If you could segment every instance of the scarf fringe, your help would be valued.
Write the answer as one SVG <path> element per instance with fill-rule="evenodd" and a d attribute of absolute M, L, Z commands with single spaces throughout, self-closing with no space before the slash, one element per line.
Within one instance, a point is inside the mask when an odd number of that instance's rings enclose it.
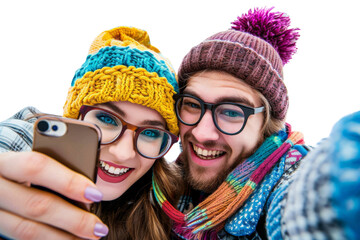
<path fill-rule="evenodd" d="M 181 237 L 187 239 L 195 239 L 210 240 L 217 239 L 217 232 L 221 229 L 213 229 L 205 231 L 194 233 L 192 228 L 186 227 L 186 225 L 177 223 L 175 223 L 173 229 L 175 232 L 176 233 L 181 233 Z"/>

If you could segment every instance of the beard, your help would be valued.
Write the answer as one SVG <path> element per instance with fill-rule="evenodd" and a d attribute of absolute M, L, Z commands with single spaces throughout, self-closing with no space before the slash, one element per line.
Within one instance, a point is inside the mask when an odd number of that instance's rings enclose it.
<path fill-rule="evenodd" d="M 241 153 L 236 156 L 234 163 L 229 166 L 225 166 L 217 172 L 216 176 L 211 178 L 203 179 L 197 176 L 198 175 L 200 176 L 206 174 L 207 169 L 203 167 L 199 166 L 195 166 L 195 171 L 193 172 L 191 171 L 189 163 L 191 157 L 189 152 L 194 150 L 186 148 L 192 148 L 190 143 L 187 142 L 184 150 L 181 154 L 179 158 L 183 166 L 183 172 L 185 179 L 186 183 L 191 186 L 192 189 L 199 190 L 209 194 L 213 193 L 225 180 L 230 173 L 240 164 L 246 159 L 255 153 L 255 152 L 262 143 L 264 139 L 260 139 L 255 148 L 250 151 Z M 211 148 L 219 144 L 213 141 L 209 141 L 202 144 L 206 147 Z M 222 146 L 228 156 L 231 156 L 232 151 L 230 147 L 226 145 Z M 184 136 L 184 139 L 190 139 L 190 133 L 186 133 Z"/>
<path fill-rule="evenodd" d="M 215 177 L 208 179 L 204 180 L 195 176 L 194 175 L 190 170 L 190 168 L 188 162 L 190 160 L 185 160 L 184 163 L 184 167 L 185 181 L 190 185 L 192 189 L 199 190 L 209 194 L 213 193 L 224 181 L 228 175 L 238 164 L 239 163 L 235 163 L 230 167 L 224 171 L 219 171 L 219 173 Z M 205 174 L 206 171 L 207 170 L 201 167 L 197 167 L 196 174 L 200 175 Z M 240 159 L 239 162 L 241 161 Z"/>

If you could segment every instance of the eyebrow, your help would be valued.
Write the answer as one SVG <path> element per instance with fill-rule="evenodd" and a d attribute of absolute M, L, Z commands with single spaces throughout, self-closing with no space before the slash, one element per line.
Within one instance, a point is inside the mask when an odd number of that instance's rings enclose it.
<path fill-rule="evenodd" d="M 123 117 L 126 117 L 126 113 L 119 108 L 114 104 L 111 102 L 106 102 L 108 103 L 104 103 L 102 104 L 108 107 L 115 112 Z"/>
<path fill-rule="evenodd" d="M 144 125 L 148 125 L 152 126 L 165 127 L 163 123 L 163 122 L 156 120 L 145 120 L 141 122 L 143 126 Z"/>
<path fill-rule="evenodd" d="M 108 103 L 103 103 L 103 104 L 112 110 L 117 114 L 121 116 L 122 118 L 126 118 L 127 114 L 121 109 L 115 105 L 115 104 L 111 102 L 106 102 Z M 158 120 L 150 120 L 146 119 L 142 121 L 141 120 L 141 125 L 150 126 L 152 126 L 165 127 L 163 122 L 162 122 Z"/>
<path fill-rule="evenodd" d="M 254 103 L 253 103 L 248 99 L 244 97 L 240 96 L 235 97 L 233 96 L 223 96 L 216 98 L 214 102 L 215 103 L 227 102 L 238 103 L 243 104 L 250 107 L 255 107 Z M 201 99 L 202 99 L 200 96 L 193 91 L 189 90 L 184 90 L 184 93 L 192 95 L 197 97 Z"/>

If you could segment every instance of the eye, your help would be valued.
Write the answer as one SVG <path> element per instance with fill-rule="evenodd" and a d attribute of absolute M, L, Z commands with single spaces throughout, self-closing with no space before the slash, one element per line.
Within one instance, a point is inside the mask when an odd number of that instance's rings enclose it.
<path fill-rule="evenodd" d="M 235 117 L 233 118 L 238 117 L 244 117 L 244 114 L 242 112 L 231 110 L 225 110 L 221 113 L 224 115 L 230 117 Z"/>
<path fill-rule="evenodd" d="M 118 126 L 118 125 L 114 117 L 109 114 L 103 112 L 96 114 L 96 117 L 100 122 L 105 124 L 107 125 L 111 125 Z"/>
<path fill-rule="evenodd" d="M 239 107 L 235 105 L 227 104 L 222 104 L 217 107 L 215 113 L 217 117 L 220 121 L 220 119 L 227 121 L 243 121 L 243 120 L 245 117 L 245 115 L 242 109 Z"/>
<path fill-rule="evenodd" d="M 201 106 L 199 102 L 194 99 L 186 98 L 184 98 L 183 101 L 183 106 L 188 108 L 197 109 L 201 109 Z"/>
<path fill-rule="evenodd" d="M 162 133 L 160 130 L 152 129 L 146 129 L 142 131 L 141 134 L 141 135 L 151 138 L 155 138 L 153 139 L 158 138 L 162 136 L 161 132 Z"/>

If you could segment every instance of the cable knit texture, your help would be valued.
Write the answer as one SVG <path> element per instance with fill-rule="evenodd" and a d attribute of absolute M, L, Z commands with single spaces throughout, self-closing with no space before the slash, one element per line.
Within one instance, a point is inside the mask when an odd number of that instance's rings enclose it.
<path fill-rule="evenodd" d="M 124 27 L 119 27 L 101 33 L 93 42 L 85 62 L 76 72 L 70 87 L 64 107 L 64 116 L 71 118 L 78 118 L 79 112 L 82 105 L 92 105 L 115 101 L 128 101 L 133 103 L 140 104 L 158 111 L 164 118 L 167 124 L 169 131 L 177 135 L 179 131 L 177 124 L 177 118 L 175 113 L 173 95 L 177 93 L 178 87 L 175 73 L 168 60 L 161 55 L 158 49 L 151 45 L 147 32 L 136 28 Z"/>

